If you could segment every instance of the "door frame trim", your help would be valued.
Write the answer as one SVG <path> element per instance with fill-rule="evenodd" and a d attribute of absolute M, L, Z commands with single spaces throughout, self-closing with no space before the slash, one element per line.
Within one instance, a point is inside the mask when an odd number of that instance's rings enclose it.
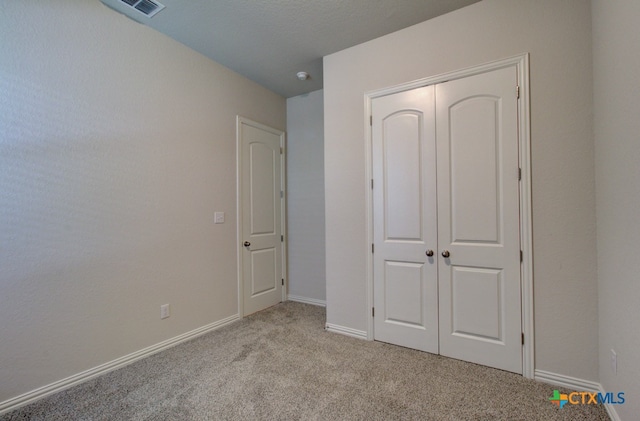
<path fill-rule="evenodd" d="M 534 350 L 533 264 L 531 180 L 530 125 L 529 56 L 529 52 L 515 56 L 447 73 L 424 78 L 377 90 L 366 92 L 364 96 L 365 108 L 364 122 L 365 137 L 366 180 L 365 193 L 367 206 L 366 211 L 367 237 L 364 249 L 367 255 L 367 305 L 366 309 L 367 327 L 367 340 L 374 340 L 374 322 L 371 312 L 373 305 L 373 254 L 370 250 L 374 240 L 373 231 L 373 196 L 371 182 L 373 176 L 372 149 L 372 128 L 370 124 L 372 112 L 372 101 L 376 98 L 417 88 L 462 78 L 503 68 L 515 66 L 517 74 L 517 83 L 519 87 L 518 115 L 519 163 L 522 173 L 519 198 L 520 212 L 520 244 L 523 255 L 521 267 L 521 319 L 524 342 L 522 349 L 523 368 L 522 373 L 524 378 L 534 378 L 535 361 Z"/>
<path fill-rule="evenodd" d="M 243 228 L 243 223 L 242 212 L 243 208 L 242 195 L 242 150 L 241 146 L 242 136 L 242 125 L 244 124 L 269 132 L 280 137 L 281 157 L 280 163 L 281 169 L 281 173 L 280 188 L 283 193 L 280 201 L 281 211 L 281 233 L 284 239 L 281 243 L 282 250 L 282 276 L 284 280 L 282 287 L 281 301 L 286 301 L 288 280 L 287 263 L 287 234 L 286 230 L 287 226 L 286 200 L 287 196 L 286 185 L 286 133 L 282 131 L 241 116 L 237 114 L 236 122 L 236 223 L 237 277 L 238 287 L 237 291 L 238 295 L 238 314 L 241 319 L 244 315 L 243 253 L 244 249 L 242 236 Z"/>

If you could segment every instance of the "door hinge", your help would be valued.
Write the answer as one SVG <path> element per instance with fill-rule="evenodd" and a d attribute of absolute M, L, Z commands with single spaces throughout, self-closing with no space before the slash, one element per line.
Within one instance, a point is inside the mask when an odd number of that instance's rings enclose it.
<path fill-rule="evenodd" d="M 374 187 L 374 181 L 375 180 L 371 179 L 371 189 L 375 188 Z"/>
<path fill-rule="evenodd" d="M 284 279 L 281 280 L 281 285 L 284 286 Z"/>
<path fill-rule="evenodd" d="M 284 192 L 282 191 L 280 191 L 280 198 L 283 198 L 284 196 Z"/>
<path fill-rule="evenodd" d="M 523 252 L 524 251 L 520 250 L 520 262 L 523 262 Z"/>
<path fill-rule="evenodd" d="M 282 234 L 281 236 L 281 242 L 285 241 L 284 240 L 284 236 Z"/>
<path fill-rule="evenodd" d="M 370 126 L 372 126 L 372 115 L 370 115 Z"/>
<path fill-rule="evenodd" d="M 280 154 L 283 154 L 283 149 L 284 148 L 280 147 Z"/>
<path fill-rule="evenodd" d="M 521 333 L 521 344 L 524 345 L 525 343 L 525 337 L 524 333 Z"/>
<path fill-rule="evenodd" d="M 373 242 L 371 246 L 373 246 L 371 248 L 373 254 L 374 252 L 374 245 Z"/>
<path fill-rule="evenodd" d="M 518 168 L 518 180 L 521 180 L 522 178 L 522 172 L 521 168 Z"/>
<path fill-rule="evenodd" d="M 372 317 L 375 317 L 375 309 L 376 308 L 372 307 Z"/>
<path fill-rule="evenodd" d="M 516 96 L 518 100 L 520 97 L 520 88 L 518 84 L 516 87 Z"/>

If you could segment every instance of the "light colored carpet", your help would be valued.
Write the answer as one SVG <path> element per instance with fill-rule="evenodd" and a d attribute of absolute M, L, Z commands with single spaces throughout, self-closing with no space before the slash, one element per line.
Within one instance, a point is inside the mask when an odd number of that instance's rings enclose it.
<path fill-rule="evenodd" d="M 323 331 L 325 312 L 321 307 L 289 302 L 276 306 L 221 329 L 1 416 L 0 420 L 486 420 L 609 420 L 601 405 L 566 405 L 561 409 L 549 402 L 554 387 L 502 371 L 377 342 L 368 342 Z"/>

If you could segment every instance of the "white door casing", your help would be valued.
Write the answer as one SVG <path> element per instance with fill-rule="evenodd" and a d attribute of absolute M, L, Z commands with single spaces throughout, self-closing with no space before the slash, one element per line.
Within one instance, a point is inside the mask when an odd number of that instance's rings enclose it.
<path fill-rule="evenodd" d="M 378 98 L 372 103 L 373 127 L 373 179 L 376 186 L 373 193 L 374 209 L 374 241 L 376 249 L 374 254 L 375 302 L 375 339 L 438 354 L 437 268 L 433 251 L 437 249 L 436 214 L 436 184 L 434 116 L 434 86 L 429 86 Z"/>
<path fill-rule="evenodd" d="M 439 139 L 438 152 L 444 149 L 448 165 L 438 167 L 438 190 L 446 174 L 448 183 L 454 182 L 455 191 L 447 198 L 456 202 L 445 207 L 446 197 L 439 205 L 439 212 L 449 212 L 448 216 L 440 221 L 440 230 L 446 233 L 435 252 L 436 264 L 444 274 L 440 278 L 440 348 L 446 326 L 450 329 L 445 342 L 452 337 L 454 346 L 463 350 L 460 355 L 445 346 L 439 350 L 443 354 L 495 367 L 491 360 L 502 359 L 500 367 L 533 378 L 533 330 L 530 180 L 528 92 L 528 54 L 405 84 L 367 94 L 366 126 L 371 142 L 366 149 L 369 160 L 368 173 L 373 180 L 379 178 L 380 151 L 376 151 L 377 116 L 376 108 L 382 98 L 423 87 L 440 84 L 436 100 L 442 99 L 439 105 L 447 104 L 446 96 L 459 85 L 443 83 L 503 69 L 495 74 L 509 74 L 509 87 L 498 95 L 494 92 L 476 92 L 464 101 L 461 96 L 446 106 L 452 106 L 454 123 L 473 115 L 484 115 L 485 119 L 467 120 L 466 126 L 477 124 L 474 130 L 465 133 L 454 126 L 453 143 Z M 369 243 L 375 243 L 375 253 L 369 254 L 368 300 L 375 308 L 376 318 L 370 315 L 368 339 L 386 340 L 379 337 L 380 293 L 376 279 L 383 256 L 379 259 L 379 222 L 381 193 L 367 185 L 367 195 L 372 205 L 366 216 L 370 224 Z M 485 122 L 493 115 L 492 126 L 505 107 L 509 106 L 508 117 L 515 127 L 497 126 L 498 142 L 502 142 L 507 130 L 512 148 L 503 155 L 497 151 L 494 137 L 494 155 L 489 153 L 492 149 Z M 456 172 L 463 161 L 484 162 L 482 155 L 497 164 L 493 172 L 482 167 L 472 168 L 477 177 L 462 178 Z M 452 316 L 451 309 L 459 309 L 473 294 L 475 302 L 493 303 L 493 313 L 482 306 L 470 307 Z M 487 361 L 473 359 L 478 355 L 488 355 L 501 348 L 510 348 L 510 359 L 492 357 Z M 460 260 L 474 247 L 480 247 L 473 255 L 480 257 L 485 254 L 494 259 L 484 263 Z M 473 183 L 493 177 L 495 181 L 493 189 L 476 190 Z M 479 144 L 460 150 L 464 137 L 475 138 L 476 134 L 480 134 Z M 438 109 L 438 137 L 442 129 L 448 129 L 449 122 L 443 120 Z M 516 278 L 505 291 L 502 281 L 515 273 Z M 512 254 L 506 267 L 500 267 L 499 257 Z M 442 304 L 448 305 L 449 321 L 442 317 Z M 505 203 L 504 192 L 513 192 L 513 185 L 516 193 Z M 495 217 L 489 224 L 473 222 L 491 220 L 492 212 Z M 509 104 L 497 100 L 498 96 L 504 96 Z M 441 257 L 446 249 L 450 254 L 450 258 Z M 505 239 L 505 226 L 512 236 Z M 464 348 L 479 348 L 465 354 Z M 503 219 L 504 211 L 510 211 L 510 216 Z M 488 293 L 491 289 L 482 287 L 493 285 L 493 294 Z M 480 76 L 480 84 L 490 82 Z M 497 256 L 489 252 L 501 249 Z M 521 332 L 526 344 L 521 345 Z M 501 185 L 503 178 L 513 175 Z M 476 204 L 473 195 L 480 196 Z M 493 239 L 488 233 L 493 230 Z M 522 179 L 518 182 L 519 171 Z"/>
<path fill-rule="evenodd" d="M 244 316 L 266 308 L 283 301 L 285 257 L 283 237 L 284 217 L 284 177 L 283 164 L 284 132 L 266 126 L 238 116 L 237 120 L 238 176 L 238 227 L 239 313 Z"/>
<path fill-rule="evenodd" d="M 515 66 L 454 80 L 436 85 L 436 110 L 437 146 L 439 270 L 439 324 L 440 354 L 518 373 L 522 372 L 519 211 L 517 80 Z"/>

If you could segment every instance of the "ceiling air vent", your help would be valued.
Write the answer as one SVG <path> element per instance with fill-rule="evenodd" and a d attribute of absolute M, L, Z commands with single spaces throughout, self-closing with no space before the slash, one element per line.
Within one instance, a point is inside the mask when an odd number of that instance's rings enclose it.
<path fill-rule="evenodd" d="M 152 17 L 164 8 L 165 6 L 155 1 L 147 0 L 119 0 L 122 2 L 135 9 L 146 16 L 150 18 Z"/>

